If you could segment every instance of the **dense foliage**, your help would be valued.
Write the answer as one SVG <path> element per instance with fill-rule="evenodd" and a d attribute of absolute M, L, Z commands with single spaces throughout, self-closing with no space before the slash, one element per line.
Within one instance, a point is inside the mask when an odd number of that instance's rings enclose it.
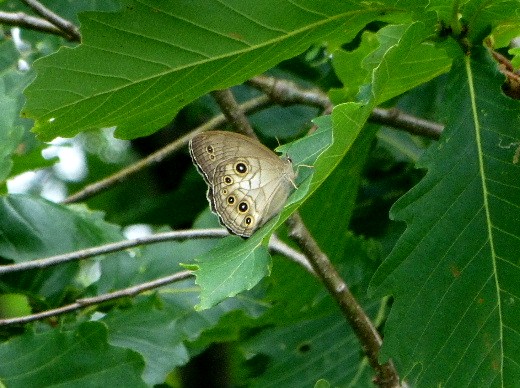
<path fill-rule="evenodd" d="M 327 255 L 382 335 L 381 363 L 391 359 L 401 380 L 416 387 L 516 386 L 520 378 L 520 123 L 518 50 L 510 42 L 520 35 L 520 0 L 433 1 L 201 0 L 42 1 L 46 7 L 78 27 L 81 39 L 63 25 L 42 31 L 25 18 L 9 21 L 5 15 L 38 14 L 23 1 L 0 1 L 0 361 L 0 385 L 8 387 L 71 386 L 277 386 L 372 386 L 375 372 L 364 355 L 358 338 L 326 287 L 293 257 L 299 248 L 290 238 L 285 221 L 297 210 L 320 248 Z M 281 213 L 247 240 L 232 236 L 214 238 L 170 237 L 158 242 L 126 246 L 85 258 L 85 249 L 120 242 L 137 235 L 144 241 L 165 232 L 219 227 L 217 219 L 208 209 L 204 183 L 189 159 L 186 143 L 195 130 L 237 128 L 220 117 L 221 100 L 212 91 L 230 88 L 262 141 L 290 156 L 298 170 L 297 187 Z M 268 240 L 275 229 L 279 239 L 293 248 L 285 255 Z M 34 261 L 52 257 L 59 262 Z"/>

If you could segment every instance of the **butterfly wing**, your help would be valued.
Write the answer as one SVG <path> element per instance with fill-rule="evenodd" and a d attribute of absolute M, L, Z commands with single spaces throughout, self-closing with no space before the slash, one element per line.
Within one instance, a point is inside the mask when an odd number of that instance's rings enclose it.
<path fill-rule="evenodd" d="M 212 131 L 195 136 L 190 143 L 190 152 L 195 163 L 208 184 L 208 198 L 212 209 L 219 217 L 221 223 L 234 233 L 247 238 L 256 230 L 281 210 L 292 188 L 295 175 L 290 160 L 282 159 L 269 149 L 254 140 L 242 135 L 219 131 Z"/>
<path fill-rule="evenodd" d="M 292 183 L 283 176 L 283 162 L 277 157 L 276 163 L 267 162 L 251 156 L 246 158 L 238 158 L 231 163 L 221 163 L 217 168 L 214 178 L 212 189 L 212 205 L 220 217 L 222 223 L 236 234 L 247 237 L 264 224 L 281 210 L 292 188 Z M 247 166 L 243 174 L 236 173 L 239 165 Z"/>

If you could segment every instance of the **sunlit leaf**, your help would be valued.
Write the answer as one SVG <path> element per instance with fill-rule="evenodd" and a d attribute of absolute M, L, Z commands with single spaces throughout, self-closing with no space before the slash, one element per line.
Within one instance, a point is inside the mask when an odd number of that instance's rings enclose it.
<path fill-rule="evenodd" d="M 82 44 L 73 50 L 64 49 L 36 63 L 38 78 L 26 91 L 27 103 L 24 114 L 36 120 L 35 131 L 44 139 L 48 140 L 58 136 L 70 137 L 81 131 L 102 127 L 118 126 L 117 135 L 126 138 L 134 138 L 152 133 L 171 121 L 179 109 L 196 98 L 212 90 L 232 86 L 268 69 L 280 62 L 302 52 L 312 44 L 330 38 L 345 41 L 352 39 L 363 26 L 383 13 L 388 15 L 394 12 L 397 18 L 401 12 L 424 7 L 423 2 L 410 3 L 389 1 L 380 3 L 311 1 L 305 0 L 282 2 L 271 0 L 251 4 L 229 0 L 196 2 L 158 2 L 149 0 L 127 1 L 119 13 L 86 13 L 80 17 L 83 37 Z"/>

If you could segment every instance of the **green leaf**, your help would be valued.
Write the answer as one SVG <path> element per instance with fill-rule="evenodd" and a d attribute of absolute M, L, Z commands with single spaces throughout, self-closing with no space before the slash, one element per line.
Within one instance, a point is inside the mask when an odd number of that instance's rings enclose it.
<path fill-rule="evenodd" d="M 490 43 L 494 49 L 502 48 L 506 48 L 510 46 L 512 42 L 516 37 L 520 36 L 520 24 L 513 21 L 508 23 L 502 23 L 493 30 Z"/>
<path fill-rule="evenodd" d="M 0 297 L 0 319 L 15 317 L 31 314 L 31 308 L 27 297 L 23 295 L 19 294 L 2 294 Z"/>
<path fill-rule="evenodd" d="M 375 34 L 364 32 L 360 46 L 352 52 L 341 50 L 334 52 L 333 60 L 334 70 L 344 85 L 343 89 L 333 91 L 332 95 L 339 99 L 353 97 L 362 85 L 371 82 L 372 73 L 377 67 L 382 75 L 385 70 L 387 79 L 384 90 L 377 93 L 379 104 L 399 95 L 448 71 L 451 65 L 451 59 L 446 53 L 444 49 L 436 47 L 426 40 L 433 32 L 434 22 L 427 28 L 423 22 L 418 22 L 408 25 L 389 25 L 381 29 Z M 379 44 L 376 48 L 376 36 Z"/>
<path fill-rule="evenodd" d="M 178 366 L 185 364 L 188 360 L 188 353 L 182 341 L 184 337 L 177 327 L 180 314 L 164 309 L 156 308 L 159 303 L 154 296 L 138 303 L 130 309 L 122 310 L 114 310 L 102 319 L 108 328 L 108 341 L 111 345 L 133 350 L 139 353 L 145 359 L 145 368 L 143 374 L 144 381 L 151 386 L 164 382 L 169 372 Z"/>
<path fill-rule="evenodd" d="M 38 198 L 25 195 L 10 195 L 0 198 L 0 256 L 18 263 L 69 252 L 110 242 L 118 241 L 123 239 L 119 228 L 104 221 L 101 214 L 97 212 L 91 212 L 79 206 L 69 208 Z M 2 278 L 4 286 L 8 284 L 11 289 L 45 297 L 45 302 L 51 305 L 60 302 L 67 288 L 70 292 L 71 285 L 78 275 L 81 266 L 77 261 L 39 270 L 26 271 L 7 275 Z M 128 260 L 128 253 L 117 253 L 120 255 Z"/>
<path fill-rule="evenodd" d="M 33 72 L 20 72 L 17 67 L 18 61 L 22 58 L 16 49 L 12 40 L 6 40 L 0 43 L 0 152 L 0 184 L 9 176 L 10 176 L 13 168 L 13 156 L 24 156 L 27 152 L 31 152 L 33 147 L 30 143 L 27 133 L 32 123 L 28 120 L 24 120 L 19 117 L 19 113 L 24 101 L 21 91 L 33 78 Z M 39 154 L 33 158 L 43 162 L 43 157 Z"/>
<path fill-rule="evenodd" d="M 302 202 L 318 188 L 338 165 L 356 138 L 369 114 L 368 107 L 355 104 L 345 104 L 334 109 L 332 117 L 334 121 L 334 130 L 332 130 L 330 117 L 321 117 L 315 120 L 320 129 L 312 135 L 296 141 L 283 148 L 290 155 L 296 165 L 308 162 L 315 167 L 302 178 L 304 182 L 296 181 L 300 186 L 289 198 L 285 207 L 279 216 L 270 221 L 245 242 L 232 238 L 221 247 L 217 247 L 215 252 L 209 252 L 209 259 L 199 259 L 200 265 L 187 267 L 194 270 L 197 278 L 197 282 L 201 287 L 201 302 L 197 307 L 201 309 L 207 308 L 217 303 L 226 297 L 251 288 L 268 273 L 267 266 L 269 262 L 267 253 L 262 245 L 269 234 L 292 214 Z M 216 277 L 216 270 L 222 262 L 226 263 L 226 268 L 219 268 L 220 277 Z M 331 138 L 331 130 L 335 142 L 329 146 Z M 258 266 L 252 260 L 260 260 Z M 240 274 L 236 272 L 239 268 L 243 270 Z"/>
<path fill-rule="evenodd" d="M 424 40 L 432 33 L 432 26 L 426 27 L 424 23 L 418 22 L 410 25 L 390 26 L 382 29 L 378 35 L 381 40 L 381 47 L 365 60 L 365 65 L 369 70 L 377 68 L 378 77 L 373 79 L 372 88 L 377 89 L 372 91 L 376 99 L 376 104 L 382 103 L 432 79 L 448 71 L 451 65 L 451 59 L 444 50 L 436 47 Z"/>
<path fill-rule="evenodd" d="M 108 326 L 110 343 L 134 349 L 144 357 L 146 365 L 143 377 L 148 383 L 164 381 L 165 375 L 176 366 L 183 365 L 188 360 L 184 342 L 198 340 L 202 333 L 217 324 L 221 318 L 231 311 L 238 311 L 252 317 L 258 316 L 266 309 L 257 296 L 250 295 L 244 299 L 229 298 L 213 308 L 202 311 L 193 310 L 199 298 L 199 289 L 194 284 L 194 280 L 192 278 L 161 287 L 153 298 L 137 297 L 138 302 L 120 311 L 114 310 L 102 321 Z M 181 269 L 179 263 L 207 252 L 217 244 L 218 239 L 198 239 L 179 242 L 175 241 L 152 244 L 132 249 L 132 260 L 124 257 L 108 257 L 101 262 L 102 273 L 96 288 L 96 294 L 108 292 L 114 289 L 122 288 L 170 275 Z M 215 227 L 216 218 L 208 209 L 195 223 L 194 228 Z M 196 348 L 208 346 L 203 340 Z M 213 340 L 222 341 L 228 339 L 220 337 Z"/>
<path fill-rule="evenodd" d="M 254 295 L 253 292 L 246 292 L 244 297 L 227 298 L 216 306 L 202 311 L 197 311 L 193 308 L 198 297 L 198 290 L 193 286 L 182 289 L 178 288 L 173 288 L 170 293 L 166 292 L 161 294 L 161 298 L 169 308 L 180 312 L 181 316 L 178 321 L 177 330 L 181 332 L 184 336 L 186 345 L 189 346 L 190 354 L 197 353 L 209 346 L 210 342 L 222 342 L 230 340 L 230 336 L 234 336 L 241 324 L 243 323 L 235 321 L 230 324 L 230 320 L 239 316 L 245 319 L 256 318 L 260 316 L 266 311 L 268 307 L 258 295 Z M 195 347 L 192 345 L 196 341 Z M 208 337 L 206 333 L 210 333 Z"/>
<path fill-rule="evenodd" d="M 26 195 L 11 195 L 0 198 L 0 255 L 5 258 L 20 262 L 68 252 L 122 239 L 119 228 L 103 221 L 101 213 L 91 212 L 78 206 L 73 210 L 46 200 Z"/>
<path fill-rule="evenodd" d="M 63 332 L 55 330 L 40 334 L 28 333 L 10 340 L 0 345 L 0 383 L 13 388 L 61 386 L 62 387 L 97 386 L 113 386 L 146 387 L 140 376 L 143 369 L 143 361 L 136 353 L 130 350 L 111 346 L 107 343 L 107 334 L 105 326 L 100 323 L 90 322 L 82 324 L 75 332 Z"/>
<path fill-rule="evenodd" d="M 395 129 L 391 129 L 387 127 L 382 127 L 377 133 L 377 138 L 382 146 L 383 145 L 388 152 L 390 152 L 397 161 L 408 161 L 416 163 L 424 152 L 424 145 L 420 143 L 424 139 L 418 139 L 409 133 L 402 131 L 396 131 Z"/>
<path fill-rule="evenodd" d="M 300 171 L 297 180 L 298 189 L 289 197 L 285 208 L 279 216 L 275 217 L 245 241 L 237 237 L 230 237 L 223 240 L 216 248 L 197 260 L 198 265 L 186 265 L 186 267 L 195 270 L 196 281 L 201 287 L 201 303 L 196 307 L 202 309 L 211 307 L 228 296 L 233 296 L 242 291 L 250 289 L 269 273 L 269 255 L 264 245 L 266 237 L 276 228 L 284 222 L 310 192 L 317 188 L 314 183 L 316 179 L 322 179 L 322 175 L 327 173 L 326 168 L 318 168 L 319 157 L 330 144 L 331 138 L 331 130 L 330 125 L 326 125 L 312 135 L 283 146 L 279 147 L 280 151 L 289 154 L 295 166 L 303 164 L 316 166 L 312 169 L 307 167 L 307 171 Z"/>
<path fill-rule="evenodd" d="M 511 61 L 511 63 L 514 67 L 516 69 L 520 68 L 520 47 L 514 47 L 516 48 L 512 48 L 508 51 L 509 53 L 509 54 L 513 55 L 513 57 Z"/>
<path fill-rule="evenodd" d="M 310 316 L 291 325 L 274 327 L 263 331 L 243 344 L 243 351 L 251 359 L 248 363 L 255 363 L 255 358 L 267 357 L 268 361 L 266 370 L 262 375 L 252 380 L 251 387 L 295 387 L 310 386 L 320 379 L 326 379 L 336 386 L 369 387 L 374 386 L 371 381 L 373 374 L 366 362 L 360 362 L 359 341 L 350 328 L 346 328 L 345 318 L 336 310 L 324 316 Z M 368 308 L 374 312 L 374 305 Z"/>
<path fill-rule="evenodd" d="M 361 37 L 361 42 L 355 50 L 351 51 L 347 51 L 343 49 L 338 49 L 333 53 L 332 62 L 335 73 L 343 84 L 342 89 L 333 89 L 328 92 L 335 104 L 348 101 L 353 101 L 358 93 L 361 86 L 367 83 L 369 79 L 369 70 L 363 66 L 364 59 L 373 51 L 378 47 L 379 43 L 377 35 L 369 31 L 364 31 Z"/>
<path fill-rule="evenodd" d="M 216 248 L 197 260 L 199 264 L 196 268 L 196 283 L 201 286 L 200 304 L 195 309 L 207 309 L 227 297 L 233 296 L 242 291 L 250 289 L 269 273 L 269 255 L 266 248 L 260 244 L 263 236 L 258 235 L 250 238 L 245 243 L 238 237 L 229 237 L 222 240 Z"/>
<path fill-rule="evenodd" d="M 383 13 L 388 17 L 424 7 L 424 3 L 391 1 L 367 4 L 361 1 L 339 2 L 298 0 L 290 2 L 268 0 L 251 4 L 229 0 L 224 1 L 184 2 L 175 1 L 158 3 L 151 0 L 127 1 L 123 11 L 116 13 L 86 13 L 80 16 L 83 40 L 80 46 L 72 50 L 64 49 L 37 62 L 38 78 L 26 89 L 27 103 L 24 114 L 36 120 L 35 131 L 46 141 L 57 136 L 69 137 L 86 130 L 117 125 L 117 137 L 132 138 L 147 135 L 167 124 L 183 106 L 212 90 L 232 86 L 268 69 L 280 62 L 302 52 L 315 42 L 341 37 L 343 42 L 352 39 L 360 29 Z"/>
<path fill-rule="evenodd" d="M 474 58 L 461 56 L 452 70 L 446 88 L 444 104 L 448 121 L 440 142 L 432 145 L 421 161 L 419 166 L 429 168 L 425 178 L 413 189 L 398 201 L 392 210 L 392 217 L 407 222 L 407 229 L 373 279 L 372 288 L 380 293 L 392 293 L 395 299 L 391 313 L 385 326 L 384 357 L 392 357 L 402 375 L 418 386 L 515 386 L 520 377 L 520 355 L 516 349 L 520 339 L 520 313 L 519 304 L 520 276 L 518 256 L 520 248 L 520 166 L 514 158 L 520 139 L 520 103 L 504 96 L 500 91 L 501 77 L 485 51 L 474 48 Z"/>
<path fill-rule="evenodd" d="M 512 10 L 517 10 L 520 5 L 520 1 L 516 0 L 497 0 L 493 1 L 477 0 L 469 0 L 462 8 L 460 12 L 463 21 L 467 23 L 468 36 L 471 41 L 475 43 L 480 43 L 484 37 L 490 33 L 492 29 L 506 25 L 514 25 L 518 26 L 520 22 L 520 15 L 516 12 L 512 12 Z"/>
<path fill-rule="evenodd" d="M 22 127 L 15 125 L 14 120 L 19 109 L 16 104 L 16 100 L 3 95 L 0 99 L 0 112 L 3 112 L 0 116 L 0 183 L 7 178 L 12 168 L 13 164 L 11 157 L 16 150 L 21 141 L 24 132 Z M 0 82 L 0 96 L 4 94 L 4 91 Z"/>

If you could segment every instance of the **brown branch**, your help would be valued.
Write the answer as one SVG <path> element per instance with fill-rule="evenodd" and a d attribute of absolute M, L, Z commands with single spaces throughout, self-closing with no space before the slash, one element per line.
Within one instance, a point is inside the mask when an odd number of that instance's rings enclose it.
<path fill-rule="evenodd" d="M 212 94 L 229 123 L 233 125 L 237 131 L 243 134 L 258 139 L 246 116 L 240 106 L 235 99 L 230 89 L 225 89 L 223 90 L 217 90 L 212 92 Z"/>
<path fill-rule="evenodd" d="M 499 67 L 510 72 L 514 72 L 516 70 L 515 69 L 510 60 L 506 57 L 500 53 L 493 49 L 493 44 L 489 41 L 489 37 L 485 42 L 486 47 L 493 58 L 499 65 Z"/>
<path fill-rule="evenodd" d="M 54 256 L 20 263 L 4 265 L 0 265 L 0 275 L 25 270 L 46 268 L 72 261 L 82 260 L 103 254 L 112 253 L 139 246 L 169 241 L 176 241 L 189 239 L 214 238 L 219 238 L 229 236 L 229 232 L 223 228 L 209 228 L 207 229 L 195 229 L 165 232 L 139 238 L 111 243 Z M 290 247 L 275 236 L 272 236 L 269 242 L 269 249 L 274 252 L 280 253 L 296 263 L 302 266 L 313 275 L 314 272 L 304 255 Z"/>
<path fill-rule="evenodd" d="M 269 96 L 276 103 L 282 106 L 296 104 L 311 105 L 323 109 L 323 114 L 327 114 L 331 113 L 333 106 L 327 95 L 318 89 L 305 89 L 291 81 L 265 76 L 256 76 L 247 81 L 248 84 L 262 91 Z"/>
<path fill-rule="evenodd" d="M 195 238 L 208 238 L 229 236 L 229 232 L 225 229 L 207 229 L 167 232 L 132 240 L 128 240 L 87 249 L 25 263 L 4 266 L 0 266 L 0 274 L 34 268 L 43 268 L 73 260 L 79 260 L 103 254 L 122 250 L 141 245 L 180 239 Z M 145 291 L 160 287 L 173 282 L 183 280 L 193 275 L 192 271 L 181 271 L 181 272 L 117 291 L 92 297 L 79 299 L 71 304 L 29 315 L 5 319 L 0 319 L 0 326 L 4 326 L 16 324 L 21 324 L 69 313 L 83 308 L 119 298 L 134 296 Z M 316 275 L 305 255 L 295 250 L 273 235 L 269 242 L 269 249 L 273 252 L 280 253 L 290 260 L 302 266 L 312 275 Z M 36 263 L 34 266 L 26 264 Z"/>
<path fill-rule="evenodd" d="M 54 309 L 50 309 L 39 313 L 19 317 L 4 319 L 0 319 L 0 326 L 4 326 L 16 324 L 23 324 L 71 312 L 90 306 L 95 305 L 112 300 L 125 297 L 132 297 L 143 292 L 186 279 L 194 275 L 191 271 L 181 271 L 174 274 L 137 285 L 109 293 L 93 297 L 77 299 L 74 303 Z"/>
<path fill-rule="evenodd" d="M 81 36 L 78 28 L 74 24 L 58 15 L 46 7 L 38 1 L 34 0 L 21 0 L 38 14 L 62 31 L 63 31 L 66 36 L 69 40 L 74 41 L 81 42 Z"/>
<path fill-rule="evenodd" d="M 488 50 L 492 56 L 494 60 L 498 63 L 498 68 L 501 73 L 506 77 L 506 81 L 502 88 L 505 94 L 512 98 L 516 99 L 520 99 L 520 71 L 515 69 L 510 60 L 506 57 L 493 49 L 492 43 L 487 38 L 485 42 Z"/>
<path fill-rule="evenodd" d="M 226 117 L 222 114 L 217 116 L 185 135 L 136 163 L 106 178 L 92 184 L 66 198 L 62 203 L 71 203 L 83 201 L 110 188 L 115 185 L 127 179 L 134 174 L 162 161 L 175 152 L 187 144 L 194 135 L 210 129 L 214 129 L 226 123 Z M 266 96 L 261 96 L 240 105 L 242 110 L 249 113 L 254 112 L 271 104 L 270 99 Z"/>
<path fill-rule="evenodd" d="M 310 90 L 302 88 L 293 82 L 265 76 L 258 76 L 250 79 L 247 83 L 269 95 L 275 102 L 281 105 L 300 104 L 310 105 L 321 108 L 326 115 L 332 111 L 333 106 L 327 95 L 319 89 L 312 89 Z M 393 127 L 417 135 L 437 140 L 442 132 L 444 127 L 443 125 L 416 117 L 405 113 L 395 108 L 389 109 L 375 108 L 370 116 L 369 121 L 375 123 Z"/>
<path fill-rule="evenodd" d="M 391 361 L 381 365 L 378 360 L 379 351 L 382 343 L 382 339 L 371 321 L 350 291 L 348 287 L 328 258 L 320 249 L 318 245 L 306 227 L 298 213 L 294 213 L 288 220 L 290 231 L 290 236 L 299 246 L 307 257 L 318 277 L 324 284 L 331 295 L 339 305 L 341 310 L 358 338 L 371 366 L 376 372 L 376 378 L 375 382 L 381 387 L 395 387 L 399 386 L 399 377 Z"/>
<path fill-rule="evenodd" d="M 399 377 L 391 361 L 381 366 L 378 361 L 378 356 L 382 341 L 379 334 L 367 315 L 349 290 L 346 284 L 327 257 L 320 249 L 312 236 L 304 224 L 300 215 L 296 211 L 288 220 L 290 235 L 299 245 L 314 271 L 315 275 L 321 280 L 331 295 L 336 301 L 359 339 L 370 364 L 376 373 L 376 381 L 380 387 L 394 387 L 399 385 Z M 215 97 L 221 106 L 226 104 L 226 109 L 233 109 L 231 101 L 235 101 L 231 91 L 224 96 L 218 93 Z M 238 127 L 247 119 L 242 111 L 229 112 L 233 124 Z M 297 93 L 293 93 L 293 97 L 297 97 Z M 224 102 L 218 100 L 225 98 Z M 288 90 L 293 88 L 285 88 Z"/>
<path fill-rule="evenodd" d="M 22 12 L 13 13 L 0 11 L 0 24 L 11 25 L 42 32 L 61 36 L 69 40 L 73 40 L 68 34 L 53 24 L 44 19 L 28 15 Z"/>
<path fill-rule="evenodd" d="M 322 108 L 325 113 L 332 109 L 332 105 L 326 94 L 316 89 L 306 90 L 299 87 L 291 81 L 280 80 L 270 77 L 261 76 L 250 79 L 248 83 L 263 90 L 268 95 L 258 97 L 240 105 L 234 105 L 243 113 L 253 113 L 270 105 L 275 102 L 281 105 L 302 104 L 314 106 Z M 206 130 L 214 129 L 224 124 L 227 120 L 225 115 L 221 114 L 187 134 L 145 158 L 113 175 L 92 184 L 66 198 L 62 203 L 70 203 L 82 201 L 102 192 L 127 179 L 134 174 L 152 165 L 159 163 L 185 145 L 196 134 Z M 403 113 L 396 109 L 386 110 L 377 108 L 372 113 L 370 121 L 406 130 L 410 132 L 434 139 L 438 139 L 438 135 L 442 132 L 443 126 L 439 124 L 431 122 Z M 229 115 L 231 122 L 235 125 L 241 126 L 233 116 L 238 114 L 236 109 L 233 109 L 234 104 L 219 97 L 217 99 L 223 110 L 229 110 L 231 115 Z"/>
<path fill-rule="evenodd" d="M 219 228 L 217 229 L 196 229 L 158 233 L 150 236 L 101 245 L 68 253 L 20 263 L 4 265 L 0 265 L 0 275 L 8 273 L 32 269 L 39 269 L 46 268 L 67 262 L 81 260 L 108 253 L 116 252 L 137 246 L 169 241 L 203 238 L 218 238 L 230 235 L 225 229 Z"/>
<path fill-rule="evenodd" d="M 387 126 L 390 126 L 410 133 L 416 135 L 435 140 L 439 139 L 444 127 L 443 125 L 414 116 L 405 113 L 396 108 L 386 109 L 378 108 L 374 108 L 369 119 L 370 122 Z"/>

